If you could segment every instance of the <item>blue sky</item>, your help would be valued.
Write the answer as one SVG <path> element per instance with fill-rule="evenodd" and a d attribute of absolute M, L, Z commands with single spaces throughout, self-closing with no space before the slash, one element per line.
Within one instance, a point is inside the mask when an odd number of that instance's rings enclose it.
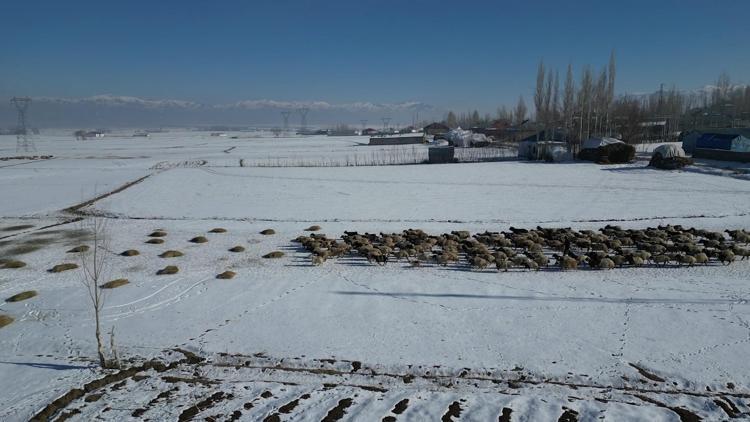
<path fill-rule="evenodd" d="M 521 93 L 530 105 L 537 63 L 540 59 L 563 72 L 570 61 L 578 72 L 584 64 L 603 66 L 614 48 L 617 60 L 617 92 L 655 90 L 661 82 L 692 89 L 714 81 L 719 73 L 726 70 L 735 81 L 750 82 L 750 24 L 750 0 L 702 1 L 511 1 L 294 1 L 38 1 L 2 1 L 0 35 L 0 95 L 18 95 L 80 97 L 107 93 L 155 98 L 171 98 L 216 103 L 250 99 L 396 102 L 413 100 L 461 110 L 493 111 L 498 104 L 513 104 Z"/>

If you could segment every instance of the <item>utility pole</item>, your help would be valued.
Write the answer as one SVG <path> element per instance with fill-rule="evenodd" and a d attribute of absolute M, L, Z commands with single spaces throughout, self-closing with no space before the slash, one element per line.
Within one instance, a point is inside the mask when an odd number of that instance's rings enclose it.
<path fill-rule="evenodd" d="M 27 112 L 32 99 L 28 97 L 14 97 L 10 99 L 10 103 L 14 106 L 18 113 L 17 127 L 16 130 L 17 141 L 16 152 L 28 152 L 32 151 L 36 152 L 36 148 L 27 126 Z"/>
<path fill-rule="evenodd" d="M 285 110 L 286 111 L 281 111 L 281 114 L 283 118 L 283 129 L 285 133 L 289 131 L 289 118 L 291 114 L 291 111 Z"/>
<path fill-rule="evenodd" d="M 381 119 L 383 123 L 383 132 L 386 133 L 388 128 L 388 125 L 391 120 L 391 118 L 389 117 L 383 117 Z"/>
<path fill-rule="evenodd" d="M 307 115 L 309 111 L 309 107 L 302 107 L 297 110 L 298 112 L 301 116 L 301 132 L 305 132 L 307 129 Z"/>

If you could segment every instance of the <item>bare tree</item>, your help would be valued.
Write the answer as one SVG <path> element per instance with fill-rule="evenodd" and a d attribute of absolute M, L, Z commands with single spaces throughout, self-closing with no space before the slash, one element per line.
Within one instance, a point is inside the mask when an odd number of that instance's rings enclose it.
<path fill-rule="evenodd" d="M 722 72 L 719 76 L 716 84 L 716 88 L 715 92 L 717 97 L 714 103 L 715 105 L 719 105 L 720 102 L 724 101 L 728 98 L 731 87 L 731 81 L 729 76 L 726 72 Z"/>
<path fill-rule="evenodd" d="M 572 65 L 568 64 L 563 96 L 563 115 L 565 122 L 565 126 L 568 131 L 572 130 L 572 119 L 574 111 L 575 89 L 575 85 L 573 77 Z"/>
<path fill-rule="evenodd" d="M 559 120 L 559 74 L 556 69 L 554 75 L 554 80 L 552 88 L 551 108 L 550 109 L 551 120 L 554 128 Z"/>
<path fill-rule="evenodd" d="M 453 111 L 449 111 L 445 119 L 445 124 L 449 127 L 453 129 L 457 127 L 458 125 L 457 118 L 454 112 Z"/>
<path fill-rule="evenodd" d="M 594 132 L 601 135 L 601 126 L 603 117 L 606 112 L 607 104 L 607 72 L 605 67 L 601 71 L 595 87 L 594 99 L 595 113 L 595 127 Z"/>
<path fill-rule="evenodd" d="M 545 84 L 544 96 L 543 103 L 543 110 L 544 108 L 543 117 L 545 133 L 545 136 L 548 136 L 548 130 L 551 120 L 553 119 L 551 105 L 553 85 L 553 74 L 552 69 L 549 69 Z"/>
<path fill-rule="evenodd" d="M 534 103 L 536 115 L 536 122 L 544 121 L 544 113 L 545 77 L 545 69 L 543 61 L 540 61 L 538 67 L 536 85 L 534 96 Z"/>
<path fill-rule="evenodd" d="M 512 123 L 512 112 L 508 111 L 505 105 L 497 108 L 497 117 L 499 120 L 503 120 Z"/>
<path fill-rule="evenodd" d="M 95 325 L 95 333 L 99 363 L 102 368 L 108 368 L 112 367 L 105 357 L 101 328 L 101 313 L 104 303 L 104 292 L 99 283 L 104 280 L 109 270 L 109 242 L 106 219 L 96 217 L 82 221 L 82 227 L 90 232 L 92 245 L 88 250 L 81 251 L 79 256 L 81 265 L 81 281 L 88 293 L 94 313 Z M 114 344 L 114 335 L 112 331 L 111 343 Z"/>
<path fill-rule="evenodd" d="M 615 55 L 614 50 L 612 50 L 610 57 L 608 68 L 607 95 L 607 107 L 606 111 L 607 121 L 607 127 L 608 135 L 611 135 L 610 116 L 611 111 L 614 99 L 615 81 L 616 72 Z"/>
<path fill-rule="evenodd" d="M 516 120 L 516 124 L 521 125 L 526 118 L 527 111 L 527 107 L 524 100 L 522 94 L 519 99 L 515 109 L 514 116 Z"/>
<path fill-rule="evenodd" d="M 582 72 L 581 83 L 578 94 L 578 107 L 580 111 L 579 132 L 579 140 L 583 140 L 583 132 L 584 124 L 586 127 L 586 138 L 590 137 L 590 123 L 592 88 L 593 80 L 591 66 L 586 66 Z"/>

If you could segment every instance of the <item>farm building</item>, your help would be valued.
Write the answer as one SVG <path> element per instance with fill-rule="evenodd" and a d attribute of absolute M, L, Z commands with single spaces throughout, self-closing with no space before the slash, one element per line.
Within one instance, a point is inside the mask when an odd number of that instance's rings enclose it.
<path fill-rule="evenodd" d="M 105 132 L 96 130 L 92 131 L 79 130 L 74 133 L 75 137 L 79 140 L 83 140 L 95 138 L 102 138 L 105 136 Z"/>
<path fill-rule="evenodd" d="M 750 162 L 750 138 L 738 133 L 705 133 L 696 140 L 693 157 L 730 161 Z"/>
<path fill-rule="evenodd" d="M 450 131 L 450 129 L 448 126 L 441 123 L 436 122 L 428 125 L 423 128 L 424 133 L 429 136 L 436 135 L 441 135 L 446 133 Z"/>
<path fill-rule="evenodd" d="M 439 146 L 435 147 L 430 147 L 428 150 L 428 162 L 431 164 L 437 164 L 450 163 L 454 162 L 455 149 L 451 146 Z"/>
<path fill-rule="evenodd" d="M 563 161 L 570 158 L 570 153 L 569 155 L 567 144 L 563 142 L 551 141 L 537 141 L 534 139 L 528 139 L 519 143 L 518 150 L 518 157 L 522 159 L 532 160 L 557 161 Z"/>
<path fill-rule="evenodd" d="M 369 145 L 398 145 L 417 144 L 421 144 L 426 142 L 424 134 L 411 134 L 381 136 L 371 137 L 369 141 Z"/>
<path fill-rule="evenodd" d="M 697 140 L 705 134 L 732 134 L 744 136 L 746 138 L 750 138 L 750 128 L 714 128 L 712 129 L 701 129 L 685 131 L 681 133 L 679 139 L 682 143 L 682 146 L 686 153 L 691 154 L 694 152 Z"/>

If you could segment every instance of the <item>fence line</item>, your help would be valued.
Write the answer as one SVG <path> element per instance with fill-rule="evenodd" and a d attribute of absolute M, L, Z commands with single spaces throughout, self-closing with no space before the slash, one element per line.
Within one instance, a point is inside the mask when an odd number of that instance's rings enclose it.
<path fill-rule="evenodd" d="M 366 152 L 356 152 L 352 154 L 328 156 L 322 156 L 310 158 L 296 157 L 269 157 L 262 159 L 254 159 L 242 158 L 242 167 L 348 167 L 371 166 L 382 166 L 424 164 L 428 163 L 428 148 L 412 146 L 388 149 L 379 149 Z M 455 162 L 480 162 L 497 161 L 513 159 L 517 158 L 517 149 L 510 147 L 485 147 L 481 148 L 455 148 Z"/>

